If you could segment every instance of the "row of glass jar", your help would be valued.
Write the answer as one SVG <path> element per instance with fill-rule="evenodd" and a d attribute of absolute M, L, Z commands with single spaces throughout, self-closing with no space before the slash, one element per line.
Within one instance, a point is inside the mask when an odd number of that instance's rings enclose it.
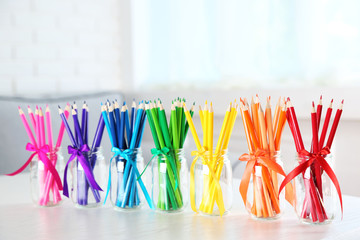
<path fill-rule="evenodd" d="M 201 156 L 192 165 L 189 173 L 183 150 L 171 151 L 165 155 L 161 154 L 154 156 L 149 163 L 149 170 L 144 164 L 141 149 L 134 149 L 127 160 L 117 155 L 113 160 L 110 167 L 110 176 L 109 194 L 111 202 L 115 209 L 126 211 L 138 209 L 145 204 L 149 204 L 150 207 L 162 212 L 176 212 L 181 211 L 187 206 L 190 199 L 192 209 L 206 215 L 224 215 L 231 209 L 233 202 L 232 168 L 227 153 L 207 157 Z M 94 178 L 104 191 L 99 191 L 91 187 L 82 166 L 77 159 L 70 163 L 69 186 L 70 197 L 76 206 L 84 208 L 102 206 L 108 182 L 107 175 L 108 175 L 107 162 L 104 158 L 101 147 L 94 152 L 86 152 L 85 158 L 89 161 Z M 261 176 L 266 167 L 257 165 L 252 173 L 247 191 L 246 207 L 251 216 L 258 219 L 276 219 L 281 215 L 285 197 L 285 193 L 279 194 L 277 207 L 268 206 L 259 204 L 263 199 L 265 203 L 272 204 L 271 200 L 266 202 L 266 197 L 260 188 L 266 188 Z M 35 157 L 31 163 L 31 189 L 33 202 L 41 206 L 55 206 L 62 202 L 63 198 L 55 188 L 49 186 L 47 175 L 48 171 L 40 160 Z M 291 184 L 294 189 L 293 196 L 296 211 L 302 221 L 315 223 L 304 215 L 304 204 L 307 198 L 306 179 L 300 174 Z M 333 187 L 326 174 L 322 174 L 323 208 L 326 212 L 327 222 L 331 221 L 334 217 L 336 200 Z M 55 164 L 60 176 L 63 176 L 64 166 L 64 159 L 60 152 L 49 154 L 49 159 Z M 283 176 L 276 174 L 276 182 L 272 182 L 275 194 L 277 195 Z M 151 191 L 147 193 L 146 178 L 151 173 Z M 280 156 L 276 154 L 275 159 L 278 164 L 282 165 Z M 44 199 L 49 200 L 44 205 Z M 325 159 L 329 161 L 329 156 Z"/>

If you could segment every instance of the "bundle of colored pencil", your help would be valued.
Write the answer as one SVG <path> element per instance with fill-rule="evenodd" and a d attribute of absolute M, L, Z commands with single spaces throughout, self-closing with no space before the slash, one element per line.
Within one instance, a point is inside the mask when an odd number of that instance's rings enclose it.
<path fill-rule="evenodd" d="M 55 168 L 57 161 L 57 153 L 61 145 L 62 140 L 64 131 L 64 127 L 63 123 L 60 127 L 59 133 L 56 144 L 54 146 L 53 139 L 53 134 L 50 109 L 47 104 L 45 114 L 45 118 L 41 107 L 36 106 L 35 115 L 31 109 L 28 105 L 28 113 L 33 129 L 33 131 L 30 127 L 27 120 L 25 114 L 19 106 L 19 113 L 32 145 L 37 149 L 40 149 L 46 146 L 50 147 L 48 156 L 51 163 Z M 40 206 L 54 205 L 61 201 L 61 196 L 59 192 L 59 188 L 55 182 L 54 177 L 47 167 L 45 167 L 43 162 L 39 158 L 38 167 L 38 182 L 40 195 L 38 203 Z M 67 105 L 65 109 L 66 119 L 69 115 L 69 106 Z M 45 134 L 47 131 L 48 143 L 46 143 L 46 139 Z M 52 192 L 52 198 L 51 200 L 50 192 Z M 35 134 L 35 138 L 33 132 L 34 130 Z M 45 129 L 45 124 L 46 126 L 46 132 Z"/>
<path fill-rule="evenodd" d="M 326 162 L 324 158 L 329 154 L 340 119 L 342 112 L 343 104 L 344 100 L 343 99 L 336 113 L 326 144 L 324 145 L 331 117 L 333 99 L 331 101 L 326 114 L 321 132 L 320 139 L 319 136 L 322 108 L 322 98 L 321 96 L 315 111 L 315 105 L 312 101 L 311 121 L 312 125 L 312 140 L 310 153 L 305 150 L 302 137 L 294 108 L 291 103 L 290 98 L 287 101 L 287 118 L 294 140 L 297 153 L 298 151 L 299 161 L 299 167 L 303 164 L 307 164 L 307 161 L 312 161 L 310 167 L 306 167 L 306 170 L 301 170 L 297 171 L 297 168 L 290 172 L 282 185 L 285 184 L 300 173 L 302 174 L 305 190 L 305 196 L 301 213 L 301 218 L 310 220 L 313 222 L 325 222 L 328 218 L 325 206 L 325 200 L 323 193 L 322 173 L 325 171 L 337 189 L 341 205 L 342 207 L 342 201 L 340 188 L 335 175 L 331 168 Z"/>
<path fill-rule="evenodd" d="M 116 100 L 111 106 L 109 99 L 106 106 L 102 105 L 101 110 L 105 120 L 106 125 L 112 146 L 123 151 L 127 149 L 131 150 L 129 158 L 136 164 L 137 160 L 137 152 L 134 150 L 141 147 L 141 143 L 146 120 L 146 114 L 144 110 L 144 102 L 139 103 L 137 111 L 135 101 L 133 101 L 131 109 L 131 114 L 129 117 L 129 112 L 125 101 L 121 108 Z M 133 167 L 132 164 L 121 157 L 116 158 L 117 184 L 116 199 L 114 202 L 115 206 L 122 208 L 133 208 L 139 206 L 140 202 L 139 190 L 137 184 L 137 179 L 136 172 Z"/>
<path fill-rule="evenodd" d="M 240 106 L 243 124 L 249 150 L 249 154 L 243 155 L 256 157 L 255 162 L 252 166 L 249 158 L 240 186 L 240 192 L 247 210 L 254 216 L 261 218 L 272 218 L 277 216 L 280 212 L 280 203 L 278 195 L 279 190 L 278 177 L 278 173 L 283 172 L 282 167 L 276 164 L 276 155 L 280 148 L 281 137 L 286 120 L 285 102 L 279 98 L 274 113 L 272 117 L 270 102 L 270 97 L 268 98 L 265 110 L 265 115 L 257 95 L 255 101 L 252 97 L 251 106 L 248 105 L 246 99 L 242 100 Z M 247 190 L 251 174 L 253 182 L 253 188 L 252 207 L 247 201 Z M 276 167 L 281 171 L 275 171 Z M 275 168 L 269 166 L 272 164 Z"/>
<path fill-rule="evenodd" d="M 212 102 L 209 109 L 206 101 L 205 105 L 203 110 L 199 105 L 199 112 L 203 135 L 203 144 L 201 144 L 192 120 L 184 103 L 185 115 L 188 122 L 200 157 L 205 169 L 209 169 L 209 171 L 204 171 L 204 183 L 203 194 L 199 208 L 200 211 L 207 214 L 213 214 L 215 202 L 216 200 L 221 216 L 225 211 L 223 201 L 218 199 L 222 199 L 222 189 L 217 188 L 224 163 L 224 153 L 226 153 L 234 125 L 238 111 L 237 110 L 238 106 L 235 101 L 229 104 L 225 114 L 220 133 L 220 134 L 214 151 L 213 146 L 214 141 L 213 136 L 214 114 Z M 197 209 L 195 205 L 195 194 L 192 190 L 194 187 L 193 178 L 194 180 L 194 166 L 195 162 L 194 160 L 191 170 L 191 181 L 190 186 L 191 190 L 190 195 L 192 209 L 197 212 Z M 215 174 L 215 180 L 213 175 L 208 173 L 211 171 Z"/>
<path fill-rule="evenodd" d="M 77 184 L 76 188 L 77 194 L 76 193 L 77 198 L 75 200 L 77 204 L 85 206 L 91 204 L 91 201 L 88 195 L 89 188 L 91 189 L 95 202 L 100 203 L 101 199 L 99 191 L 102 188 L 99 188 L 96 182 L 91 183 L 91 179 L 95 179 L 93 172 L 96 165 L 97 159 L 96 153 L 101 144 L 104 127 L 104 121 L 101 114 L 100 116 L 91 149 L 88 148 L 89 108 L 85 101 L 82 107 L 81 122 L 81 126 L 80 124 L 78 116 L 79 115 L 76 103 L 74 102 L 71 113 L 73 118 L 74 128 L 72 131 L 60 106 L 59 107 L 59 114 L 66 129 L 72 145 L 71 147 L 77 151 L 81 151 L 81 155 L 85 158 L 86 162 L 82 163 L 74 151 L 67 164 L 68 165 L 76 156 L 78 160 L 76 164 L 77 168 Z M 64 195 L 69 196 L 65 191 L 65 184 L 67 190 L 67 181 L 66 176 L 67 166 L 64 174 Z M 89 181 L 89 175 L 86 174 L 91 174 L 91 178 Z M 74 192 L 75 185 L 71 188 Z"/>
<path fill-rule="evenodd" d="M 189 126 L 187 122 L 186 122 L 184 109 L 182 103 L 184 103 L 185 99 L 182 100 L 178 98 L 172 102 L 169 126 L 166 117 L 166 113 L 161 101 L 147 102 L 145 105 L 146 113 L 156 149 L 160 151 L 166 148 L 170 151 L 158 156 L 158 161 L 159 191 L 158 202 L 155 203 L 158 209 L 167 211 L 178 210 L 182 208 L 184 204 L 183 198 L 180 186 L 180 177 L 181 163 L 178 154 L 179 149 L 182 149 L 186 138 Z M 190 118 L 193 114 L 193 107 L 189 114 Z"/>

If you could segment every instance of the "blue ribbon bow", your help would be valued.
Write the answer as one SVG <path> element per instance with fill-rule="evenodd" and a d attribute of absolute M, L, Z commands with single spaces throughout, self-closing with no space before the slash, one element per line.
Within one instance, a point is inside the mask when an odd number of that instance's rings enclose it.
<path fill-rule="evenodd" d="M 155 209 L 154 205 L 151 199 L 141 178 L 141 176 L 137 168 L 135 160 L 130 157 L 134 153 L 134 149 L 130 149 L 120 150 L 120 149 L 116 147 L 112 147 L 111 151 L 115 154 L 113 156 L 110 160 L 109 173 L 108 185 L 107 187 L 107 191 L 104 202 L 105 205 L 111 186 L 111 164 L 114 157 L 119 156 L 127 160 L 127 163 L 131 164 L 135 173 L 138 178 L 137 179 L 147 201 L 149 206 L 151 209 Z"/>

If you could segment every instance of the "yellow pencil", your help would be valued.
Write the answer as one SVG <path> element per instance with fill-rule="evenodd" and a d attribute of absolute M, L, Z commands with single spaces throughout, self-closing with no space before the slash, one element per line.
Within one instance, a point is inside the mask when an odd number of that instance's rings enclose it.
<path fill-rule="evenodd" d="M 191 116 L 186 106 L 185 101 L 183 104 L 184 109 L 184 113 L 186 118 L 189 125 L 190 130 L 193 136 L 195 143 L 196 146 L 199 152 L 201 149 L 201 144 L 197 133 Z"/>

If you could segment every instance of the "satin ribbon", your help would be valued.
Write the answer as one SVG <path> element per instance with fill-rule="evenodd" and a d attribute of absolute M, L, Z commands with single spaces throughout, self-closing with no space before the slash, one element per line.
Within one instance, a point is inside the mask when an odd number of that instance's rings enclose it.
<path fill-rule="evenodd" d="M 34 152 L 25 163 L 23 166 L 14 172 L 9 174 L 5 174 L 8 176 L 13 176 L 18 174 L 22 172 L 30 163 L 35 155 L 38 155 L 40 161 L 42 161 L 47 169 L 48 169 L 53 176 L 59 190 L 63 190 L 63 188 L 60 177 L 57 171 L 52 163 L 47 156 L 47 153 L 51 152 L 50 151 L 50 147 L 47 145 L 45 145 L 40 148 L 35 147 L 32 143 L 27 143 L 26 148 L 27 151 Z"/>
<path fill-rule="evenodd" d="M 102 191 L 101 187 L 98 185 L 94 178 L 93 172 L 92 172 L 90 164 L 84 156 L 83 153 L 90 151 L 90 148 L 86 145 L 88 144 L 83 144 L 80 149 L 77 148 L 70 145 L 68 147 L 68 153 L 71 154 L 71 155 L 66 165 L 64 173 L 64 185 L 63 194 L 67 197 L 69 197 L 68 193 L 67 174 L 68 165 L 77 157 L 77 158 L 81 165 L 84 170 L 85 175 L 88 181 L 91 188 L 97 190 Z"/>
<path fill-rule="evenodd" d="M 108 185 L 107 187 L 107 191 L 104 202 L 105 205 L 111 186 L 111 164 L 113 159 L 117 156 L 119 156 L 127 160 L 127 163 L 131 164 L 135 173 L 138 178 L 137 179 L 147 201 L 149 206 L 151 209 L 155 209 L 155 208 L 152 201 L 150 196 L 147 191 L 145 186 L 142 180 L 139 172 L 136 165 L 136 160 L 130 157 L 134 154 L 134 149 L 130 149 L 120 150 L 120 149 L 116 147 L 112 147 L 111 151 L 115 154 L 113 156 L 110 160 L 109 173 Z"/>
<path fill-rule="evenodd" d="M 240 156 L 239 160 L 242 161 L 247 161 L 247 164 L 243 175 L 241 181 L 239 188 L 240 193 L 242 197 L 244 203 L 247 209 L 249 210 L 251 209 L 251 205 L 247 200 L 247 193 L 250 180 L 251 174 L 254 170 L 256 165 L 259 164 L 263 165 L 269 169 L 274 171 L 281 175 L 286 176 L 281 166 L 274 161 L 269 159 L 269 152 L 261 149 L 259 149 L 253 154 L 248 154 L 246 153 Z"/>
<path fill-rule="evenodd" d="M 144 173 L 148 166 L 156 156 L 167 155 L 168 155 L 168 154 L 170 150 L 169 148 L 165 147 L 161 149 L 157 149 L 155 148 L 151 149 L 152 158 L 150 160 L 147 164 L 142 172 L 138 178 L 140 178 Z M 177 180 L 176 182 L 176 189 L 177 187 Z"/>
<path fill-rule="evenodd" d="M 207 165 L 210 175 L 213 180 L 217 191 L 215 192 L 219 210 L 221 216 L 224 214 L 225 210 L 222 193 L 221 187 L 218 179 L 211 165 L 207 159 L 210 157 L 210 152 L 206 151 L 204 147 L 203 146 L 200 150 L 196 151 L 192 151 L 190 155 L 195 156 L 191 165 L 190 172 L 190 195 L 191 207 L 193 211 L 198 213 L 198 210 L 196 206 L 195 197 L 195 165 L 199 157 L 201 158 L 204 165 Z"/>
<path fill-rule="evenodd" d="M 287 175 L 283 181 L 280 187 L 279 192 L 279 194 L 284 187 L 284 186 L 301 173 L 305 172 L 305 170 L 313 164 L 318 164 L 327 174 L 333 183 L 337 191 L 339 198 L 341 207 L 342 217 L 343 215 L 343 209 L 342 196 L 340 186 L 338 181 L 334 172 L 323 156 L 330 154 L 330 150 L 328 147 L 324 147 L 322 150 L 317 153 L 310 153 L 304 149 L 299 152 L 299 156 L 302 157 L 307 157 L 310 159 L 306 161 L 305 161 L 298 166 Z"/>

